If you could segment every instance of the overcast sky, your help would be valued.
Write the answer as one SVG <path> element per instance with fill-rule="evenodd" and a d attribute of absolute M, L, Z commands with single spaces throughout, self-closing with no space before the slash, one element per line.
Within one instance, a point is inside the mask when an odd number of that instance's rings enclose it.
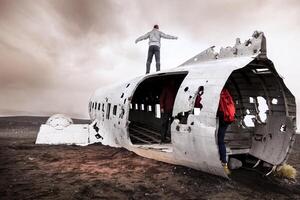
<path fill-rule="evenodd" d="M 137 44 L 133 43 L 137 37 L 151 30 L 154 24 L 159 24 L 162 31 L 168 34 L 179 36 L 178 40 L 162 40 L 161 57 L 162 69 L 175 67 L 196 54 L 210 46 L 215 45 L 219 48 L 234 45 L 236 37 L 240 37 L 242 41 L 248 39 L 252 34 L 254 30 L 264 31 L 267 41 L 268 57 L 273 61 L 278 72 L 285 77 L 284 81 L 296 97 L 299 105 L 300 89 L 299 77 L 300 21 L 300 0 L 254 0 L 250 1 L 232 0 L 189 1 L 175 0 L 153 0 L 149 1 L 133 0 L 64 0 L 32 1 L 0 0 L 0 115 L 7 115 L 50 115 L 56 113 L 65 113 L 75 117 L 88 117 L 87 106 L 90 95 L 95 89 L 116 82 L 120 82 L 141 75 L 145 73 L 145 63 L 148 45 L 146 41 Z"/>

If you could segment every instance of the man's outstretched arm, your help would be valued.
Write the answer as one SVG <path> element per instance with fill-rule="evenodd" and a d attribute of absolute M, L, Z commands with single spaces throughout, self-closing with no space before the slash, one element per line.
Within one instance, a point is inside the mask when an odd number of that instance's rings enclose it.
<path fill-rule="evenodd" d="M 143 40 L 148 39 L 150 34 L 148 33 L 150 32 L 146 33 L 145 35 L 141 36 L 135 40 L 135 44 L 136 43 Z"/>
<path fill-rule="evenodd" d="M 178 37 L 166 34 L 162 32 L 161 33 L 161 37 L 167 39 L 178 39 Z"/>

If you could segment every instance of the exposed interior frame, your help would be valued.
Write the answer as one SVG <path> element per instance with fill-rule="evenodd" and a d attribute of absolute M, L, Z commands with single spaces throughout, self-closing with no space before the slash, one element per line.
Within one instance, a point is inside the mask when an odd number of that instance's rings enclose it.
<path fill-rule="evenodd" d="M 153 144 L 161 142 L 161 131 L 160 105 L 159 98 L 163 88 L 168 81 L 173 80 L 177 91 L 188 72 L 173 72 L 171 73 L 163 73 L 148 77 L 139 84 L 134 92 L 131 103 L 129 114 L 129 134 L 132 144 Z M 169 133 L 167 136 L 167 141 L 171 141 L 171 136 Z"/>
<path fill-rule="evenodd" d="M 260 150 L 253 149 L 265 145 L 269 145 L 272 143 L 265 142 L 267 136 L 272 140 L 278 140 L 278 143 L 285 143 L 284 139 L 279 137 L 274 133 L 279 131 L 276 123 L 272 123 L 268 124 L 268 130 L 263 131 L 258 129 L 270 121 L 274 119 L 279 119 L 288 118 L 292 119 L 292 124 L 282 124 L 280 132 L 284 135 L 287 128 L 292 131 L 296 126 L 296 109 L 295 98 L 286 87 L 281 78 L 276 71 L 271 61 L 266 59 L 262 60 L 256 59 L 243 68 L 236 70 L 231 74 L 226 83 L 235 102 L 236 108 L 236 120 L 228 129 L 225 138 L 226 147 L 230 149 L 231 155 L 250 152 L 251 151 L 258 155 Z M 276 125 L 276 131 L 269 131 L 275 129 Z"/>

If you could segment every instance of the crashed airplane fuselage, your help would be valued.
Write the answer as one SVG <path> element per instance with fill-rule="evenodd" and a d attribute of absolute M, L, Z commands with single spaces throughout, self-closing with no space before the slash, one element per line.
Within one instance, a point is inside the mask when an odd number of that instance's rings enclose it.
<path fill-rule="evenodd" d="M 121 85 L 98 89 L 91 98 L 89 104 L 89 112 L 92 123 L 89 129 L 89 136 L 87 143 L 100 142 L 105 145 L 116 147 L 123 147 L 142 156 L 174 164 L 187 166 L 220 176 L 227 177 L 219 158 L 217 140 L 218 120 L 216 116 L 221 91 L 225 84 L 227 85 L 236 105 L 236 119 L 227 130 L 225 140 L 228 159 L 237 159 L 243 164 L 261 165 L 274 169 L 284 163 L 287 159 L 294 141 L 296 128 L 296 109 L 295 98 L 285 85 L 282 79 L 276 71 L 272 62 L 267 58 L 266 49 L 266 40 L 263 33 L 256 31 L 248 41 L 241 43 L 238 38 L 234 47 L 221 48 L 219 53 L 214 52 L 212 47 L 195 56 L 176 68 L 138 77 Z M 171 80 L 175 82 L 177 93 L 172 113 L 173 121 L 170 127 L 169 143 L 160 144 L 160 135 L 161 117 L 159 101 L 159 97 L 165 83 Z M 202 103 L 202 110 L 193 107 L 199 86 L 203 86 Z"/>

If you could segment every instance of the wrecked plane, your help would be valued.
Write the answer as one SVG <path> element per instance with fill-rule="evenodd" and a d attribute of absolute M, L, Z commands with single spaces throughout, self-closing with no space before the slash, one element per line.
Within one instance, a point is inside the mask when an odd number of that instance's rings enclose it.
<path fill-rule="evenodd" d="M 73 144 L 85 145 L 97 142 L 114 147 L 123 147 L 141 156 L 173 164 L 186 166 L 219 176 L 227 177 L 219 158 L 217 139 L 218 121 L 216 116 L 221 91 L 225 84 L 228 85 L 236 106 L 236 121 L 227 128 L 225 139 L 229 167 L 234 168 L 234 161 L 238 161 L 239 165 L 251 167 L 262 171 L 267 175 L 286 162 L 292 148 L 296 132 L 296 109 L 295 98 L 286 86 L 271 61 L 267 58 L 266 41 L 263 32 L 255 31 L 251 38 L 243 43 L 238 39 L 233 47 L 221 48 L 219 53 L 215 52 L 213 47 L 209 48 L 175 68 L 141 76 L 122 84 L 99 89 L 93 94 L 88 105 L 89 113 L 92 123 L 88 125 L 77 125 L 70 123 L 70 119 L 63 116 L 55 116 L 49 119 L 47 124 L 41 126 L 36 143 L 43 144 Z M 170 128 L 169 143 L 160 144 L 160 132 L 161 120 L 159 96 L 165 82 L 171 80 L 175 82 L 177 92 L 172 114 L 174 119 Z M 194 107 L 197 90 L 203 85 L 202 104 L 202 110 Z"/>

